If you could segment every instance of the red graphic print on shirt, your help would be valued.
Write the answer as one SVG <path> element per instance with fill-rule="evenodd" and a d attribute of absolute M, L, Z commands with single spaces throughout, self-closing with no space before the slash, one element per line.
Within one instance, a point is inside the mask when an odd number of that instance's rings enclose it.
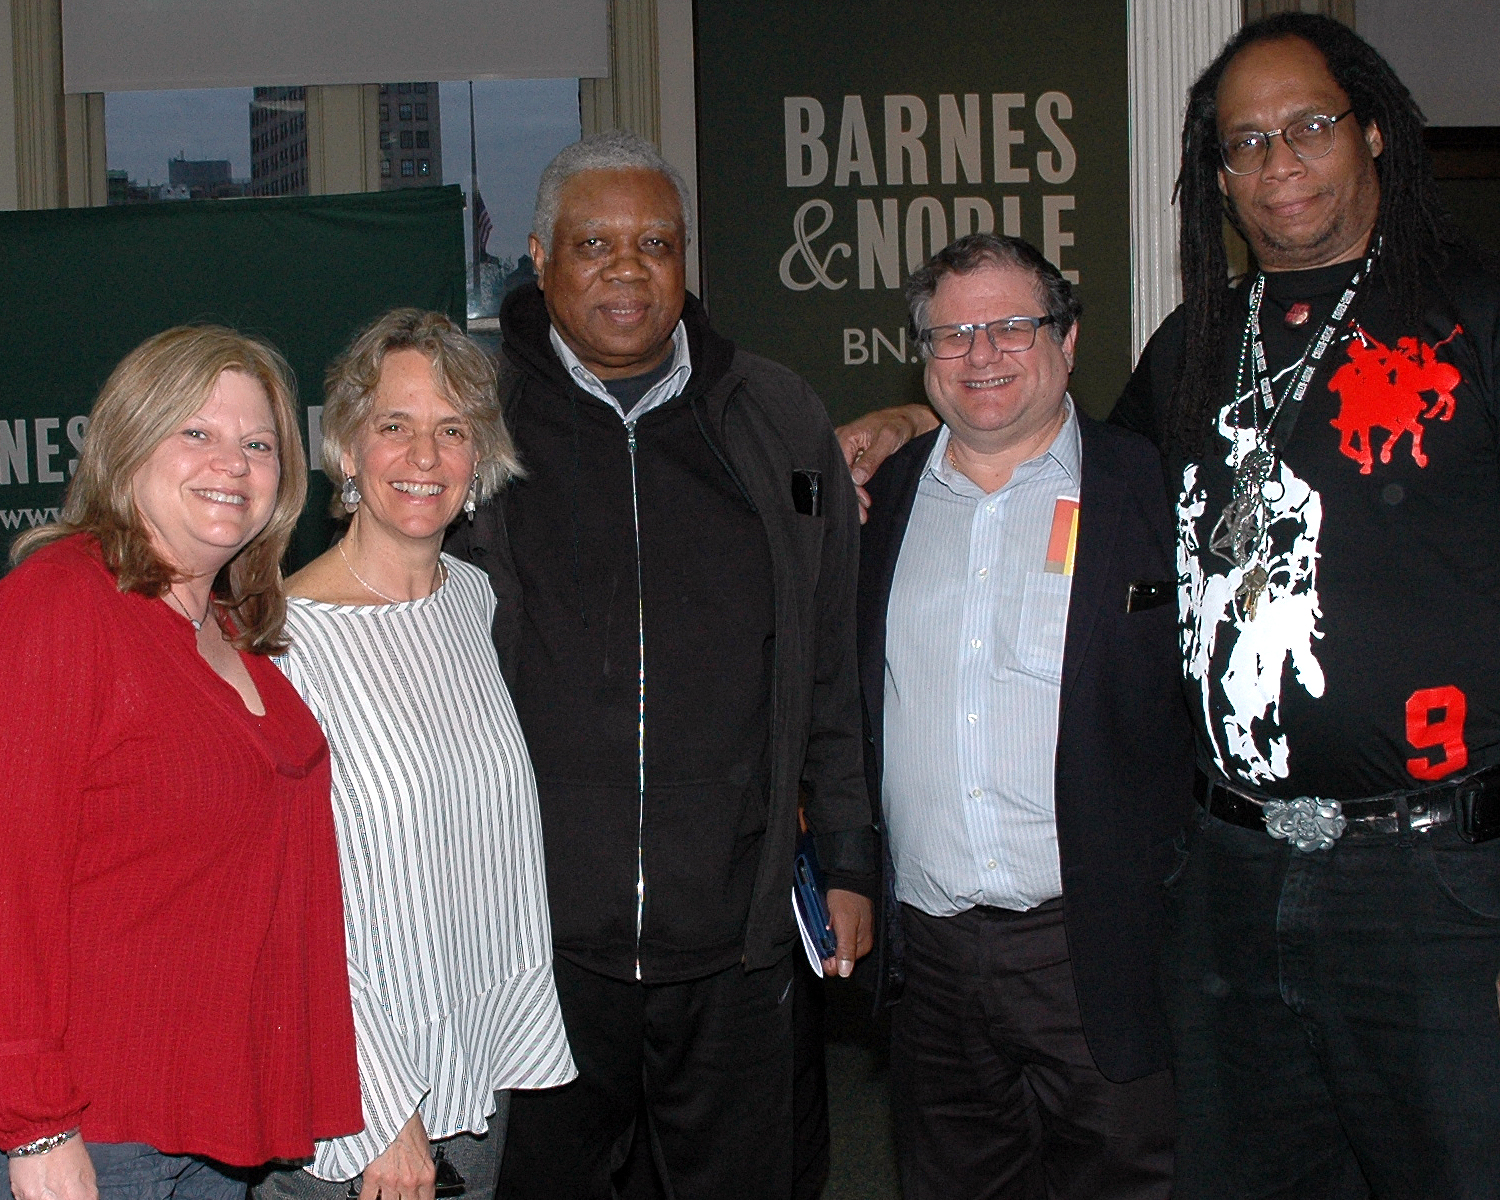
<path fill-rule="evenodd" d="M 1429 462 L 1422 449 L 1423 427 L 1418 418 L 1451 420 L 1454 410 L 1453 390 L 1462 380 L 1461 372 L 1451 364 L 1438 361 L 1434 352 L 1463 330 L 1457 324 L 1447 338 L 1431 347 L 1410 336 L 1401 338 L 1393 350 L 1357 327 L 1356 337 L 1348 343 L 1349 362 L 1340 367 L 1329 382 L 1329 389 L 1341 397 L 1340 413 L 1330 422 L 1341 433 L 1340 451 L 1360 464 L 1360 473 L 1371 474 L 1373 463 L 1372 431 L 1383 428 L 1388 434 L 1380 448 L 1380 462 L 1389 464 L 1394 449 L 1402 434 L 1411 434 L 1411 457 L 1420 468 Z M 1437 394 L 1429 406 L 1424 394 Z"/>
<path fill-rule="evenodd" d="M 1436 762 L 1427 757 L 1415 757 L 1407 760 L 1407 771 L 1416 779 L 1427 781 L 1440 779 L 1466 766 L 1468 762 L 1468 750 L 1464 737 L 1467 703 L 1466 695 L 1456 686 L 1444 686 L 1418 690 L 1409 697 L 1406 704 L 1406 735 L 1411 745 L 1418 750 L 1440 748 L 1443 754 Z"/>

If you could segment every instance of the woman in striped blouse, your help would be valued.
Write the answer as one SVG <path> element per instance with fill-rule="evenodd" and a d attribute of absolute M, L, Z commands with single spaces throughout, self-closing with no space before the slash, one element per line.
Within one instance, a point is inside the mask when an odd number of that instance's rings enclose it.
<path fill-rule="evenodd" d="M 322 1141 L 306 1170 L 274 1172 L 257 1190 L 259 1198 L 433 1200 L 435 1142 L 465 1180 L 467 1200 L 484 1200 L 493 1192 L 508 1088 L 558 1085 L 575 1076 L 554 988 L 534 776 L 489 634 L 496 601 L 482 572 L 440 552 L 448 524 L 499 488 L 517 467 L 498 409 L 493 368 L 485 354 L 443 315 L 404 309 L 387 313 L 359 336 L 329 371 L 322 428 L 324 469 L 342 485 L 338 504 L 352 515 L 343 540 L 291 578 L 287 628 L 293 645 L 280 664 L 323 726 L 330 744 L 365 1128 L 361 1134 Z"/>

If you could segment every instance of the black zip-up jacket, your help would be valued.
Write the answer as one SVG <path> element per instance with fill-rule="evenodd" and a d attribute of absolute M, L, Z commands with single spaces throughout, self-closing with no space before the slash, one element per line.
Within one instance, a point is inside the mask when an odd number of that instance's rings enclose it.
<path fill-rule="evenodd" d="M 750 969 L 772 965 L 797 943 L 789 899 L 800 787 L 831 885 L 869 892 L 874 877 L 870 808 L 864 787 L 854 629 L 858 528 L 852 486 L 822 405 L 803 381 L 783 367 L 743 352 L 711 330 L 699 302 L 688 296 L 683 316 L 694 370 L 683 394 L 627 427 L 609 405 L 575 386 L 551 347 L 544 298 L 532 284 L 511 293 L 503 308 L 502 398 L 526 474 L 456 529 L 448 548 L 488 571 L 497 596 L 495 640 L 538 776 L 555 950 L 580 965 L 617 978 L 669 982 L 699 977 L 741 961 Z"/>

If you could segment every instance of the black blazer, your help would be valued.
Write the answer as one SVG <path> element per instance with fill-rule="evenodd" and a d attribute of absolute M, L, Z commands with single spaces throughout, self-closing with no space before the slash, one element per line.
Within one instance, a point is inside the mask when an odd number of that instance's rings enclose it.
<path fill-rule="evenodd" d="M 1193 750 L 1177 638 L 1175 535 L 1158 453 L 1148 440 L 1080 415 L 1082 454 L 1079 525 L 1062 671 L 1055 785 L 1055 803 L 1067 935 L 1085 1037 L 1099 1070 L 1113 1081 L 1124 1082 L 1167 1067 L 1166 1034 L 1156 980 L 1164 917 L 1163 880 L 1175 864 L 1174 841 L 1192 809 Z M 888 461 L 869 485 L 873 501 L 862 541 L 859 595 L 860 670 L 865 712 L 867 778 L 877 812 L 881 795 L 886 614 L 895 568 L 921 474 L 938 433 L 921 436 Z M 873 970 L 887 982 L 899 977 L 899 916 L 887 886 Z M 1127 597 L 1133 580 L 1165 584 L 1156 606 L 1127 613 Z"/>

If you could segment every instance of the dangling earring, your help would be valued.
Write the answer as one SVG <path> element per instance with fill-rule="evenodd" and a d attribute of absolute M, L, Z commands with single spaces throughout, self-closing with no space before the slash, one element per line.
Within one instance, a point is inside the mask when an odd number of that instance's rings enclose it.
<path fill-rule="evenodd" d="M 357 509 L 362 499 L 362 495 L 352 475 L 345 478 L 340 495 L 340 500 L 346 510 L 352 513 Z"/>
<path fill-rule="evenodd" d="M 472 522 L 477 506 L 477 500 L 480 483 L 480 478 L 477 471 L 473 477 L 463 507 L 469 521 Z"/>

